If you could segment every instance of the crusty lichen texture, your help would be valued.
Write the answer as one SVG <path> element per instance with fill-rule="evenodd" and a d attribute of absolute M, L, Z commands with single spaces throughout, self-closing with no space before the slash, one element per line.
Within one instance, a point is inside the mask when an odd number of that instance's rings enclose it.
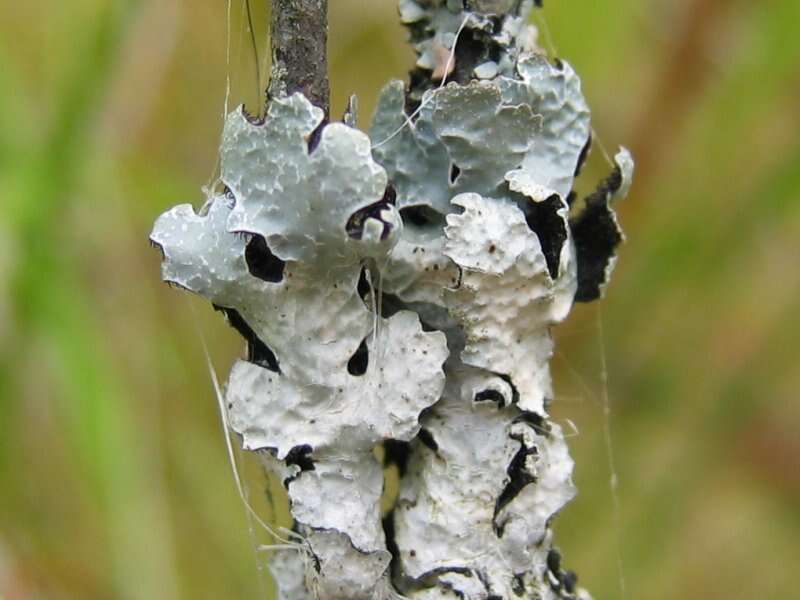
<path fill-rule="evenodd" d="M 526 23 L 534 2 L 516 0 L 400 0 L 400 13 L 419 57 L 409 84 L 390 82 L 382 92 L 369 134 L 357 130 L 354 101 L 343 123 L 326 123 L 323 112 L 300 93 L 271 99 L 264 119 L 256 121 L 239 108 L 227 117 L 221 151 L 221 184 L 197 213 L 190 205 L 179 205 L 158 218 L 150 238 L 163 252 L 163 279 L 208 298 L 248 340 L 249 356 L 234 365 L 224 392 L 229 424 L 246 450 L 259 453 L 265 466 L 285 482 L 299 548 L 276 551 L 270 565 L 281 600 L 465 599 L 470 600 L 587 598 L 553 546 L 553 517 L 574 497 L 573 466 L 561 428 L 548 417 L 554 395 L 548 366 L 553 350 L 550 328 L 567 317 L 573 302 L 598 299 L 608 281 L 621 237 L 612 204 L 627 193 L 633 172 L 632 157 L 621 148 L 611 174 L 585 200 L 575 200 L 574 183 L 591 145 L 590 112 L 575 71 L 564 62 L 548 58 L 536 46 L 536 31 Z M 400 472 L 398 497 L 388 514 L 380 514 L 385 472 L 374 451 L 379 447 Z"/>

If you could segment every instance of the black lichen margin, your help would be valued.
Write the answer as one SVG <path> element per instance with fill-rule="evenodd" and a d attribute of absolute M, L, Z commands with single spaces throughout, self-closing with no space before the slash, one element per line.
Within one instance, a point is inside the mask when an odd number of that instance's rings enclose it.
<path fill-rule="evenodd" d="M 599 184 L 596 190 L 586 197 L 584 209 L 575 217 L 569 220 L 577 254 L 577 274 L 578 284 L 575 298 L 575 302 L 590 302 L 599 298 L 602 292 L 602 287 L 606 283 L 607 269 L 615 254 L 616 248 L 624 238 L 609 203 L 612 196 L 619 190 L 622 183 L 622 175 L 619 167 L 615 167 L 609 176 Z"/>
<path fill-rule="evenodd" d="M 280 365 L 276 356 L 272 350 L 258 337 L 254 331 L 247 323 L 237 310 L 231 308 L 214 305 L 214 309 L 222 312 L 225 316 L 228 322 L 247 342 L 248 355 L 247 360 L 274 372 L 281 373 Z"/>
<path fill-rule="evenodd" d="M 568 207 L 562 198 L 555 194 L 541 202 L 537 202 L 527 199 L 521 207 L 525 215 L 526 221 L 529 227 L 538 237 L 545 257 L 549 273 L 553 279 L 558 278 L 561 253 L 564 244 L 568 238 L 567 225 L 560 211 L 566 211 Z"/>
<path fill-rule="evenodd" d="M 557 593 L 559 597 L 568 600 L 574 599 L 577 586 L 577 575 L 572 571 L 562 569 L 561 562 L 562 559 L 561 554 L 557 548 L 552 548 L 549 552 L 547 558 L 547 565 L 549 573 L 548 581 L 552 590 Z"/>

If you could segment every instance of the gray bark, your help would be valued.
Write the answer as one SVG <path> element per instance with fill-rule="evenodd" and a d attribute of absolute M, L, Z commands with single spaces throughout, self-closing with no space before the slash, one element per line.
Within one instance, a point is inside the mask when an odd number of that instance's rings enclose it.
<path fill-rule="evenodd" d="M 327 70 L 327 42 L 328 22 L 327 18 L 328 0 L 273 0 L 272 5 L 270 34 L 272 57 L 272 67 L 268 93 L 268 98 L 288 96 L 296 92 L 301 92 L 315 105 L 323 109 L 327 115 L 329 111 L 329 84 Z"/>

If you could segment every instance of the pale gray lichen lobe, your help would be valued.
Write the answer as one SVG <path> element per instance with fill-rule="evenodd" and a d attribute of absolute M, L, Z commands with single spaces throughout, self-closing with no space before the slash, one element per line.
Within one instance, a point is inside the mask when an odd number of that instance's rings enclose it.
<path fill-rule="evenodd" d="M 183 204 L 159 217 L 150 239 L 163 250 L 163 279 L 205 297 L 223 310 L 256 350 L 233 366 L 225 396 L 230 426 L 285 484 L 303 552 L 279 550 L 270 563 L 281 600 L 407 598 L 416 600 L 587 599 L 553 545 L 552 519 L 576 493 L 571 479 L 573 467 L 561 428 L 549 418 L 548 407 L 555 397 L 548 366 L 553 350 L 550 328 L 567 317 L 573 302 L 597 299 L 608 282 L 621 236 L 612 203 L 627 194 L 633 173 L 632 157 L 621 149 L 612 174 L 581 202 L 574 201 L 575 180 L 590 146 L 590 113 L 576 73 L 566 62 L 549 60 L 535 45 L 536 31 L 526 23 L 533 3 L 525 0 L 400 0 L 400 13 L 419 57 L 409 85 L 393 81 L 383 91 L 368 135 L 355 129 L 356 102 L 351 100 L 344 123 L 324 124 L 324 113 L 299 94 L 271 100 L 264 120 L 255 122 L 240 108 L 227 117 L 221 151 L 221 189 L 197 212 Z M 396 504 L 385 518 L 379 511 L 385 475 L 372 450 L 389 441 L 405 449 Z"/>

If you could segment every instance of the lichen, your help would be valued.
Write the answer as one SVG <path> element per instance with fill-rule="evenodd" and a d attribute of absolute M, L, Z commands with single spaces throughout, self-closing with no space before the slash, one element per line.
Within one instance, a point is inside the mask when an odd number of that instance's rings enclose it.
<path fill-rule="evenodd" d="M 442 367 L 448 353 L 442 332 L 423 332 L 417 314 L 404 310 L 387 319 L 377 317 L 357 292 L 362 270 L 388 254 L 402 226 L 392 204 L 381 205 L 386 185 L 385 171 L 373 161 L 367 136 L 343 124 L 331 124 L 323 130 L 313 152 L 307 143 L 320 123 L 322 114 L 299 94 L 282 101 L 272 101 L 265 123 L 253 123 L 238 109 L 227 120 L 222 151 L 222 180 L 228 192 L 210 199 L 198 215 L 188 204 L 167 211 L 156 223 L 150 239 L 163 250 L 163 279 L 209 298 L 212 303 L 238 314 L 274 357 L 268 365 L 239 360 L 233 368 L 226 393 L 230 424 L 248 450 L 269 452 L 284 465 L 294 464 L 301 454 L 308 465 L 285 479 L 296 523 L 323 568 L 317 582 L 321 589 L 351 589 L 359 579 L 364 598 L 371 598 L 382 582 L 390 556 L 386 550 L 379 510 L 383 472 L 371 452 L 375 445 L 387 439 L 410 440 L 418 432 L 420 412 L 437 402 L 445 382 Z M 347 574 L 347 583 L 333 581 L 344 573 L 333 566 L 345 556 L 363 556 L 365 567 Z M 268 277 L 255 266 L 268 260 L 276 266 Z M 259 241 L 260 257 L 247 253 Z M 360 215 L 358 232 L 351 223 Z M 378 203 L 379 209 L 363 214 Z"/>
<path fill-rule="evenodd" d="M 618 152 L 613 173 L 582 201 L 575 201 L 575 180 L 590 149 L 590 113 L 576 73 L 566 62 L 549 60 L 535 45 L 535 30 L 525 22 L 534 3 L 515 0 L 400 0 L 400 14 L 419 58 L 408 85 L 392 81 L 383 90 L 368 136 L 356 129 L 357 102 L 351 98 L 343 123 L 324 123 L 323 113 L 300 94 L 271 100 L 264 121 L 254 121 L 240 108 L 228 115 L 223 136 L 220 186 L 199 212 L 184 204 L 167 211 L 157 221 L 150 239 L 163 250 L 163 279 L 208 298 L 249 341 L 249 357 L 234 364 L 225 392 L 229 426 L 285 485 L 300 546 L 276 551 L 270 563 L 281 600 L 381 599 L 466 600 L 588 598 L 553 546 L 553 517 L 573 498 L 572 465 L 562 430 L 547 414 L 555 395 L 548 366 L 553 350 L 551 328 L 566 318 L 574 302 L 599 298 L 609 279 L 622 236 L 612 205 L 629 191 L 634 163 L 625 149 Z M 384 472 L 373 451 L 383 443 L 388 457 L 403 455 L 398 498 L 389 514 L 381 518 Z"/>

